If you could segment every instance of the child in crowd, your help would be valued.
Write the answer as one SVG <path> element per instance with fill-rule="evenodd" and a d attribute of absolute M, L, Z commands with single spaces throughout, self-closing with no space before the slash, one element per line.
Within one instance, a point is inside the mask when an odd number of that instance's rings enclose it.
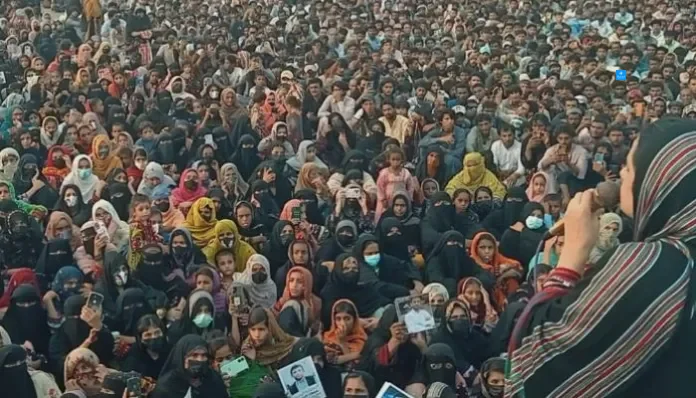
<path fill-rule="evenodd" d="M 138 265 L 142 257 L 141 249 L 147 245 L 152 244 L 158 244 L 164 247 L 162 238 L 155 229 L 151 217 L 151 210 L 152 204 L 150 200 L 147 196 L 141 194 L 137 194 L 133 196 L 130 207 L 130 218 L 129 222 L 130 230 L 130 242 L 128 256 L 128 263 L 131 269 L 135 269 Z"/>

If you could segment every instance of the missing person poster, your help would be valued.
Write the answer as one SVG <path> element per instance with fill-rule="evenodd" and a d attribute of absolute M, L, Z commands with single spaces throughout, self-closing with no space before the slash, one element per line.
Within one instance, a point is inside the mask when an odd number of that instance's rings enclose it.
<path fill-rule="evenodd" d="M 291 398 L 327 398 L 314 363 L 309 355 L 308 356 L 278 370 L 278 374 L 287 396 Z"/>

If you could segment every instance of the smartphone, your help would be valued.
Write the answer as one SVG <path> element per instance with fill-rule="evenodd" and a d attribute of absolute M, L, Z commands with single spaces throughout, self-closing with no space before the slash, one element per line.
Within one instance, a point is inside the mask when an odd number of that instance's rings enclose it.
<path fill-rule="evenodd" d="M 204 137 L 204 143 L 208 145 L 215 145 L 212 134 L 206 134 Z"/>
<path fill-rule="evenodd" d="M 101 294 L 96 292 L 91 292 L 88 299 L 87 304 L 88 307 L 93 309 L 96 311 L 101 311 L 103 302 L 105 297 Z"/>
<path fill-rule="evenodd" d="M 594 161 L 596 163 L 603 163 L 604 161 L 604 154 L 602 153 L 595 153 L 593 162 Z"/>
<path fill-rule="evenodd" d="M 139 377 L 132 377 L 127 380 L 126 384 L 127 390 L 130 394 L 128 395 L 129 397 L 134 395 L 138 397 L 141 397 L 141 381 Z"/>
<path fill-rule="evenodd" d="M 301 220 L 302 212 L 302 208 L 300 207 L 294 207 L 296 208 L 292 208 L 291 218 L 293 221 L 294 222 L 300 222 Z"/>
<path fill-rule="evenodd" d="M 231 360 L 227 360 L 223 362 L 220 366 L 220 372 L 225 375 L 232 377 L 234 377 L 245 371 L 249 369 L 249 366 L 244 356 L 238 356 L 240 357 Z"/>
<path fill-rule="evenodd" d="M 247 303 L 246 298 L 244 294 L 243 288 L 242 288 L 238 286 L 233 286 L 232 289 L 232 299 L 234 304 L 238 309 L 242 309 L 246 307 Z"/>
<path fill-rule="evenodd" d="M 351 187 L 346 190 L 345 198 L 348 199 L 359 199 L 361 195 L 360 188 Z"/>

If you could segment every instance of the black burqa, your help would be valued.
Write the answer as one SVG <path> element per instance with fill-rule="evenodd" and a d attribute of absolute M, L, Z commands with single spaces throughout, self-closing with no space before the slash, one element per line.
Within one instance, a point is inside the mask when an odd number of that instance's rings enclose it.
<path fill-rule="evenodd" d="M 417 249 L 421 249 L 421 218 L 415 214 L 412 201 L 404 191 L 394 193 L 389 203 L 389 208 L 385 210 L 377 224 L 376 230 L 380 230 L 382 224 L 386 218 L 391 217 L 396 218 L 402 225 L 401 231 L 407 245 Z M 401 216 L 397 216 L 393 209 L 395 200 L 399 198 L 405 201 L 407 208 L 406 212 Z"/>
<path fill-rule="evenodd" d="M 405 342 L 399 345 L 396 352 L 391 355 L 388 362 L 384 362 L 384 351 L 389 349 L 385 346 L 391 338 L 390 328 L 398 319 L 395 307 L 391 304 L 384 312 L 378 323 L 377 327 L 369 337 L 362 350 L 359 369 L 369 373 L 374 377 L 377 385 L 381 385 L 387 381 L 391 382 L 401 388 L 405 388 L 413 379 L 422 358 L 420 350 L 415 344 L 410 341 Z"/>
<path fill-rule="evenodd" d="M 352 251 L 358 236 L 358 230 L 355 222 L 348 219 L 338 221 L 333 237 L 323 242 L 319 248 L 316 257 L 319 264 L 323 262 L 333 262 L 341 253 L 351 253 Z"/>
<path fill-rule="evenodd" d="M 454 228 L 455 210 L 450 197 L 446 192 L 441 191 L 433 194 L 430 199 L 431 205 L 421 223 L 421 241 L 423 254 L 427 257 L 441 238 L 442 234 Z"/>
<path fill-rule="evenodd" d="M 46 243 L 39 257 L 35 270 L 43 291 L 49 290 L 48 286 L 62 267 L 73 265 L 75 262 L 73 255 L 73 251 L 69 240 L 65 239 L 52 239 Z"/>
<path fill-rule="evenodd" d="M 102 306 L 105 318 L 104 321 L 109 325 L 113 327 L 118 326 L 117 317 L 117 308 L 116 304 L 120 294 L 129 288 L 140 288 L 145 289 L 145 286 L 135 280 L 131 271 L 123 255 L 114 251 L 106 251 L 104 255 L 104 269 L 100 279 L 95 283 L 94 291 L 104 295 Z M 126 283 L 122 286 L 117 286 L 114 277 L 121 269 L 125 270 L 127 277 Z"/>
<path fill-rule="evenodd" d="M 508 191 L 502 208 L 494 210 L 482 221 L 482 225 L 486 230 L 494 235 L 496 239 L 500 240 L 505 231 L 512 225 L 519 221 L 525 221 L 520 218 L 525 204 L 529 202 L 524 187 L 511 187 Z"/>
<path fill-rule="evenodd" d="M 0 347 L 0 385 L 2 385 L 2 392 L 4 397 L 21 398 L 42 398 L 37 396 L 33 381 L 28 372 L 27 357 L 27 353 L 23 347 L 15 344 Z"/>
<path fill-rule="evenodd" d="M 375 265 L 368 264 L 363 254 L 365 250 L 370 244 L 375 243 L 379 246 L 379 240 L 376 236 L 369 234 L 363 234 L 358 239 L 353 248 L 353 255 L 357 258 L 360 265 L 360 283 L 371 283 L 375 284 L 380 294 L 392 300 L 399 297 L 408 296 L 410 291 L 415 287 L 414 281 L 421 281 L 421 276 L 419 271 L 411 261 L 402 261 L 397 258 L 385 253 L 379 253 L 379 262 Z"/>
<path fill-rule="evenodd" d="M 184 398 L 191 389 L 191 397 L 220 398 L 229 398 L 222 377 L 210 367 L 210 361 L 205 366 L 201 375 L 194 376 L 185 366 L 186 356 L 194 350 L 202 349 L 208 352 L 208 357 L 212 358 L 205 340 L 201 336 L 189 334 L 182 337 L 173 348 L 161 372 L 155 390 L 150 394 L 151 398 Z"/>
<path fill-rule="evenodd" d="M 122 334 L 128 336 L 135 336 L 138 334 L 137 329 L 137 323 L 142 316 L 149 314 L 155 314 L 149 303 L 143 290 L 138 288 L 128 288 L 118 298 L 116 303 L 117 311 L 117 321 L 119 325 L 118 331 Z"/>
<path fill-rule="evenodd" d="M 65 359 L 70 352 L 81 345 L 89 335 L 91 327 L 80 318 L 82 307 L 86 304 L 86 299 L 80 295 L 75 295 L 68 298 L 63 305 L 64 322 L 51 338 L 49 346 L 49 358 L 51 362 L 54 374 L 64 374 L 63 370 Z M 110 330 L 104 326 L 97 334 L 96 341 L 88 347 L 91 350 L 98 356 L 103 363 L 108 363 L 114 356 L 113 352 L 114 346 L 114 338 Z"/>
<path fill-rule="evenodd" d="M 28 284 L 24 284 L 17 287 L 12 294 L 10 304 L 5 315 L 2 320 L 2 327 L 10 334 L 11 341 L 18 342 L 30 341 L 34 346 L 35 351 L 41 354 L 47 355 L 50 332 L 47 321 L 47 315 L 46 310 L 42 307 L 40 297 L 34 286 Z"/>
<path fill-rule="evenodd" d="M 397 258 L 402 261 L 411 262 L 411 257 L 409 253 L 407 237 L 404 235 L 402 223 L 396 218 L 390 217 L 381 220 L 379 231 L 380 247 L 382 252 Z"/>
<path fill-rule="evenodd" d="M 340 254 L 336 260 L 327 285 L 321 290 L 322 308 L 322 320 L 325 325 L 331 325 L 331 313 L 334 303 L 341 299 L 347 299 L 355 304 L 358 314 L 362 318 L 371 317 L 378 309 L 385 306 L 392 301 L 379 293 L 374 284 L 359 284 L 360 272 L 359 268 L 357 277 L 350 278 L 343 271 L 343 265 L 345 260 L 356 257 L 349 254 Z"/>
<path fill-rule="evenodd" d="M 288 260 L 288 248 L 294 237 L 294 232 L 291 234 L 284 237 L 281 234 L 283 230 L 286 226 L 293 226 L 291 222 L 284 220 L 282 220 L 275 223 L 268 241 L 263 247 L 263 255 L 268 259 L 271 270 L 271 275 L 275 275 L 278 269 L 282 267 Z"/>
<path fill-rule="evenodd" d="M 238 143 L 236 151 L 232 154 L 231 161 L 233 163 L 237 166 L 239 172 L 244 181 L 249 181 L 249 180 L 256 168 L 261 163 L 261 159 L 259 156 L 257 148 L 257 143 L 253 136 L 247 134 L 247 135 L 242 136 Z"/>
<path fill-rule="evenodd" d="M 100 197 L 110 202 L 114 207 L 121 220 L 129 220 L 129 208 L 132 197 L 133 196 L 127 184 L 125 183 L 116 181 L 115 178 L 118 174 L 126 174 L 126 170 L 119 168 L 114 168 L 108 174 L 106 180 L 106 188 L 105 186 Z"/>
<path fill-rule="evenodd" d="M 469 255 L 466 250 L 464 237 L 459 231 L 449 231 L 444 233 L 429 255 L 426 259 L 426 278 L 429 283 L 441 283 L 446 287 L 451 297 L 457 296 L 457 283 L 463 278 L 475 276 L 478 277 L 481 273 L 481 269 Z"/>
<path fill-rule="evenodd" d="M 69 215 L 76 226 L 80 227 L 92 218 L 92 204 L 84 204 L 82 197 L 82 192 L 78 186 L 73 184 L 63 185 L 61 189 L 61 193 L 53 209 L 59 211 L 64 212 Z M 77 200 L 75 206 L 71 207 L 66 204 L 65 199 L 65 194 L 68 189 L 73 190 L 77 195 Z"/>
<path fill-rule="evenodd" d="M 465 303 L 457 299 L 451 299 L 445 306 L 446 309 L 445 318 L 438 329 L 434 332 L 430 340 L 431 345 L 439 343 L 445 344 L 451 348 L 455 357 L 457 370 L 462 373 L 467 372 L 472 365 L 477 370 L 485 360 L 495 355 L 490 349 L 490 345 L 487 339 L 477 327 L 472 324 L 471 320 L 470 311 Z M 460 308 L 465 311 L 465 316 L 455 321 L 452 319 L 452 313 L 455 307 Z"/>
<path fill-rule="evenodd" d="M 58 200 L 58 193 L 41 173 L 41 166 L 39 157 L 29 153 L 26 153 L 21 156 L 12 182 L 17 196 L 24 194 L 32 187 L 32 181 L 38 168 L 39 171 L 38 179 L 45 185 L 32 195 L 29 201 L 33 204 L 37 205 L 41 205 L 48 208 Z"/>

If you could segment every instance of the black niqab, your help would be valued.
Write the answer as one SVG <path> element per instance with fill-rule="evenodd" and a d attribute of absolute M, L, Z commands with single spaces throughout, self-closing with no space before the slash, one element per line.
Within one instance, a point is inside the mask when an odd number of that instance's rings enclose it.
<path fill-rule="evenodd" d="M 0 347 L 0 385 L 2 385 L 3 395 L 8 397 L 27 398 L 37 398 L 35 387 L 31 377 L 28 372 L 27 357 L 27 353 L 23 347 L 15 344 Z"/>
<path fill-rule="evenodd" d="M 172 350 L 160 374 L 157 385 L 152 394 L 152 398 L 181 398 L 185 397 L 190 389 L 193 396 L 212 398 L 229 398 L 221 376 L 210 367 L 210 359 L 207 366 L 208 367 L 203 376 L 198 379 L 194 379 L 185 367 L 186 356 L 194 350 L 201 349 L 208 351 L 207 343 L 203 338 L 197 335 L 190 334 L 182 337 L 176 344 Z M 212 355 L 208 352 L 208 357 L 212 359 Z"/>

